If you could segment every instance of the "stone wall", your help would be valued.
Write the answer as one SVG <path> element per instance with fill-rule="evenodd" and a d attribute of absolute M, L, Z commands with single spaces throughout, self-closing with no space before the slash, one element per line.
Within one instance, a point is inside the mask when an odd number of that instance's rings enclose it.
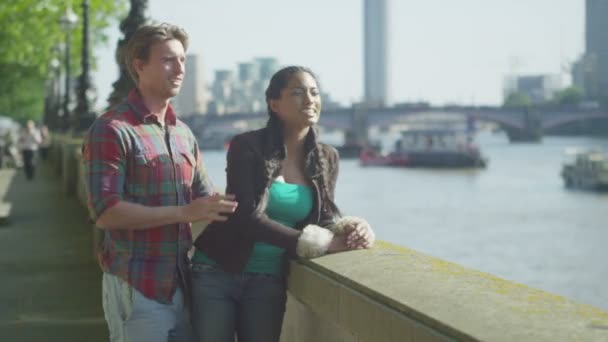
<path fill-rule="evenodd" d="M 441 341 L 608 341 L 608 313 L 593 307 L 576 303 L 571 300 L 438 259 L 410 249 L 379 241 L 373 249 L 328 255 L 317 259 L 292 262 L 288 281 L 289 297 L 283 328 L 282 342 L 339 341 L 368 342 Z M 57 139 L 52 151 L 53 166 L 62 176 L 65 192 L 69 196 L 78 195 L 84 204 L 85 197 L 79 140 Z M 101 238 L 102 230 L 92 229 L 97 241 Z"/>

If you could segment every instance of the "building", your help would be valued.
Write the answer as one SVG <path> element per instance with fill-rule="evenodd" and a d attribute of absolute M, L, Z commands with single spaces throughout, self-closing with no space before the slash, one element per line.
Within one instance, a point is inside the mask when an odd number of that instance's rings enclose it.
<path fill-rule="evenodd" d="M 209 102 L 208 111 L 212 115 L 224 115 L 234 113 L 251 113 L 266 112 L 267 108 L 265 96 L 265 92 L 271 78 L 281 67 L 277 59 L 270 57 L 260 57 L 247 62 L 242 62 L 237 64 L 236 72 L 229 70 L 217 70 L 215 73 L 215 78 L 211 86 L 212 101 Z M 340 107 L 340 104 L 332 100 L 331 95 L 325 92 L 321 92 L 322 100 L 324 109 L 334 109 Z"/>
<path fill-rule="evenodd" d="M 540 104 L 548 102 L 552 100 L 557 92 L 561 90 L 563 86 L 561 75 L 528 75 L 526 76 L 517 76 L 508 78 L 505 83 L 505 100 L 510 94 L 517 93 L 525 95 L 529 98 L 532 104 Z"/>
<path fill-rule="evenodd" d="M 260 65 L 256 61 L 252 62 L 238 63 L 238 71 L 239 81 L 235 88 L 236 94 L 236 102 L 238 103 L 239 111 L 244 112 L 259 112 L 262 107 L 262 102 L 264 99 L 264 89 L 259 89 L 260 83 Z"/>
<path fill-rule="evenodd" d="M 583 91 L 585 95 L 586 100 L 597 103 L 598 96 L 597 85 L 599 75 L 596 73 L 597 65 L 597 60 L 590 55 L 586 54 L 582 54 L 571 66 L 571 71 L 572 85 Z"/>
<path fill-rule="evenodd" d="M 179 93 L 172 102 L 180 115 L 205 114 L 207 111 L 207 91 L 204 79 L 202 60 L 200 56 L 195 54 L 189 54 L 186 58 L 185 74 L 181 89 Z"/>
<path fill-rule="evenodd" d="M 389 103 L 388 78 L 389 59 L 388 42 L 388 29 L 389 25 L 387 4 L 389 0 L 364 0 L 363 18 L 364 24 L 364 101 L 368 107 L 381 107 L 385 106 Z"/>
<path fill-rule="evenodd" d="M 269 81 L 275 72 L 279 70 L 280 66 L 276 58 L 268 57 L 260 57 L 255 59 L 255 61 L 259 66 L 259 76 L 261 80 Z"/>
<path fill-rule="evenodd" d="M 221 115 L 233 113 L 248 113 L 266 111 L 265 96 L 265 91 L 272 76 L 279 68 L 279 64 L 277 58 L 267 57 L 261 57 L 249 62 L 244 62 L 238 63 L 236 73 L 230 70 L 217 70 L 215 74 L 215 79 L 211 87 L 213 100 L 209 104 L 209 112 L 216 115 Z"/>
<path fill-rule="evenodd" d="M 229 112 L 235 111 L 234 106 L 234 92 L 235 84 L 234 73 L 230 70 L 222 70 L 215 70 L 215 78 L 211 88 L 212 100 L 209 104 L 209 113 L 219 115 Z"/>
<path fill-rule="evenodd" d="M 591 68 L 592 72 L 585 73 L 584 87 L 586 95 L 589 99 L 600 100 L 608 98 L 608 0 L 586 0 L 585 41 L 586 48 L 584 58 L 587 70 Z"/>

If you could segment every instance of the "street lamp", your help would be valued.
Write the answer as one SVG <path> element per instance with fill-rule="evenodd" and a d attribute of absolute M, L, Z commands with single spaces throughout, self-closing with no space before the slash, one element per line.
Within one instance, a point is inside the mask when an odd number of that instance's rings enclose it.
<path fill-rule="evenodd" d="M 60 19 L 59 23 L 66 33 L 65 58 L 65 66 L 66 70 L 65 75 L 65 90 L 63 108 L 63 117 L 62 128 L 67 129 L 69 125 L 69 109 L 71 86 L 71 75 L 70 71 L 71 55 L 70 49 L 71 45 L 71 30 L 76 26 L 78 19 L 69 5 L 64 15 Z"/>
<path fill-rule="evenodd" d="M 79 77 L 77 88 L 77 106 L 75 112 L 76 116 L 74 122 L 74 126 L 75 132 L 81 132 L 86 130 L 92 123 L 96 117 L 95 113 L 91 111 L 91 103 L 94 102 L 96 96 L 94 88 L 91 83 L 90 74 L 89 49 L 89 0 L 82 0 L 83 20 L 83 33 L 81 65 L 82 69 L 82 73 Z"/>
<path fill-rule="evenodd" d="M 47 87 L 46 105 L 45 109 L 44 124 L 53 129 L 58 120 L 58 110 L 61 105 L 60 92 L 60 82 L 59 75 L 61 66 L 61 62 L 54 56 L 49 63 L 49 83 Z"/>

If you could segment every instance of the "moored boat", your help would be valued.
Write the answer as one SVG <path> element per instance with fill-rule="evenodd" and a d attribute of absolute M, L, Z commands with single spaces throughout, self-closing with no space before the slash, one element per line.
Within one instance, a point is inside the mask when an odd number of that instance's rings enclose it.
<path fill-rule="evenodd" d="M 572 156 L 571 161 L 566 163 L 562 166 L 561 175 L 564 181 L 565 187 L 599 190 L 608 190 L 608 154 L 600 151 L 584 151 L 570 150 L 566 153 Z"/>
<path fill-rule="evenodd" d="M 394 150 L 387 154 L 374 153 L 365 149 L 360 156 L 360 163 L 364 166 L 388 166 L 411 167 L 448 168 L 474 168 L 485 167 L 487 162 L 482 156 L 478 147 L 473 141 L 473 135 L 467 131 L 448 128 L 441 128 L 437 129 L 419 129 L 403 131 L 401 138 L 396 141 Z"/>

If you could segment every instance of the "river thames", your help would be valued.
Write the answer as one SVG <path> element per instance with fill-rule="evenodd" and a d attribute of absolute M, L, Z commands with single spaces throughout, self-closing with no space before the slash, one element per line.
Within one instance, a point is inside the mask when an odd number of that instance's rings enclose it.
<path fill-rule="evenodd" d="M 545 137 L 541 143 L 510 144 L 505 135 L 484 133 L 477 140 L 482 152 L 489 159 L 488 168 L 477 170 L 440 170 L 370 167 L 361 167 L 357 160 L 341 160 L 336 196 L 336 202 L 344 214 L 362 216 L 372 224 L 380 239 L 520 283 L 567 297 L 608 311 L 608 194 L 566 189 L 560 176 L 561 166 L 565 160 L 564 149 L 571 147 L 598 147 L 608 149 L 608 139 L 557 137 Z M 204 160 L 214 185 L 221 191 L 225 186 L 225 153 L 220 151 L 203 151 Z"/>

